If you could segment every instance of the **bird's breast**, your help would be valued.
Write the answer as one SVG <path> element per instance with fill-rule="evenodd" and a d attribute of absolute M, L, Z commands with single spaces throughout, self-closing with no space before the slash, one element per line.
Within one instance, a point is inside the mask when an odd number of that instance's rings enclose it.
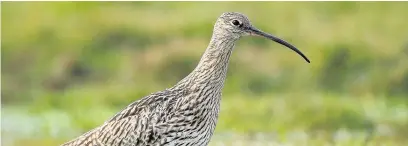
<path fill-rule="evenodd" d="M 177 120 L 176 124 L 172 126 L 172 132 L 169 136 L 170 143 L 176 144 L 181 143 L 185 144 L 189 143 L 193 145 L 207 145 L 215 129 L 218 118 L 220 99 L 221 93 L 217 92 L 206 91 L 209 93 L 200 93 L 184 96 L 190 100 L 179 100 L 184 103 L 182 103 L 177 111 L 179 111 Z"/>

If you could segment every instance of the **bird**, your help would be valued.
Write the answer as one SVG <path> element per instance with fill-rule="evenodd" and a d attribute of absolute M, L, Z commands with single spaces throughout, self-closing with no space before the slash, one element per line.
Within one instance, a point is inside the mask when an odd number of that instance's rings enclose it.
<path fill-rule="evenodd" d="M 61 146 L 207 146 L 210 141 L 216 127 L 220 110 L 220 103 L 230 57 L 237 41 L 244 36 L 260 36 L 276 42 L 293 50 L 309 63 L 309 59 L 300 51 L 295 47 L 284 40 L 262 31 L 253 26 L 247 16 L 239 12 L 225 12 L 220 15 L 214 25 L 210 42 L 207 47 L 197 65 L 189 74 L 178 82 L 173 86 L 157 92 L 151 93 L 131 103 L 119 112 L 99 126 L 66 143 Z"/>

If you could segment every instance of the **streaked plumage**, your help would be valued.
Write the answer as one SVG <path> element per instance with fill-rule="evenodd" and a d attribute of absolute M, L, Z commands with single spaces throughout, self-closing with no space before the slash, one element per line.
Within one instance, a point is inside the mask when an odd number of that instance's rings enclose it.
<path fill-rule="evenodd" d="M 235 42 L 242 36 L 249 35 L 261 35 L 285 45 L 289 47 L 294 47 L 281 40 L 278 40 L 272 36 L 265 36 L 266 34 L 254 28 L 250 23 L 246 16 L 235 12 L 228 12 L 221 15 L 215 23 L 212 38 L 208 46 L 196 68 L 186 77 L 180 81 L 174 86 L 163 91 L 156 92 L 144 97 L 141 99 L 132 103 L 109 120 L 100 126 L 62 145 L 65 146 L 166 146 L 173 146 L 177 145 L 190 146 L 204 146 L 208 145 L 217 123 L 220 106 L 221 94 L 226 76 L 230 56 L 234 47 Z M 308 61 L 302 54 L 301 55 Z"/>

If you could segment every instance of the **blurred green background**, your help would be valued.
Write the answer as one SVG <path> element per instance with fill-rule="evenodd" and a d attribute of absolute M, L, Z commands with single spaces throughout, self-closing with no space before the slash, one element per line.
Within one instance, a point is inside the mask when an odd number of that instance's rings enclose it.
<path fill-rule="evenodd" d="M 59 145 L 101 124 L 130 103 L 148 94 L 170 87 L 189 73 L 197 64 L 209 41 L 215 21 L 223 12 L 234 11 L 246 14 L 256 27 L 275 35 L 295 45 L 312 60 L 309 64 L 291 50 L 263 38 L 245 37 L 238 42 L 231 59 L 222 99 L 220 117 L 211 145 L 268 145 L 279 143 L 298 145 L 407 145 L 408 130 L 408 2 L 403 2 L 1 2 L 1 65 L 2 69 L 1 110 L 1 145 L 8 146 L 33 145 L 37 146 Z"/>

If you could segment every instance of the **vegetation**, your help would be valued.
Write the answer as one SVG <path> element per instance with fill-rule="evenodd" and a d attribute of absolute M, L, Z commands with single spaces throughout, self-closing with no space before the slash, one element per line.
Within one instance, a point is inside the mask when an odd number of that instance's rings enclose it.
<path fill-rule="evenodd" d="M 239 41 L 231 58 L 228 75 L 223 94 L 220 118 L 211 145 L 238 145 L 282 143 L 296 145 L 407 145 L 408 125 L 408 36 L 407 2 L 3 2 L 1 7 L 2 89 L 1 95 L 2 115 L 2 145 L 9 146 L 32 145 L 58 145 L 101 124 L 128 104 L 150 93 L 170 87 L 190 72 L 198 62 L 210 39 L 214 22 L 223 11 L 238 11 L 247 15 L 256 27 L 280 37 L 295 45 L 311 59 L 310 64 L 285 47 L 261 38 L 246 37 Z"/>

